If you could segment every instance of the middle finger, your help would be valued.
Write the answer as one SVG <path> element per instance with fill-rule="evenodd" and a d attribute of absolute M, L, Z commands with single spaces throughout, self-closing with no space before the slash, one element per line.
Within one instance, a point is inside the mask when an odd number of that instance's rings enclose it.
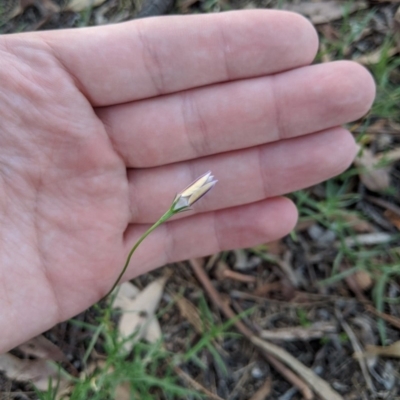
<path fill-rule="evenodd" d="M 169 208 L 175 195 L 182 190 L 192 181 L 210 169 L 218 182 L 211 193 L 194 206 L 194 212 L 208 212 L 251 203 L 288 193 L 317 183 L 338 174 L 348 167 L 356 153 L 356 146 L 352 135 L 343 128 L 333 128 L 322 132 L 242 150 L 220 154 L 165 166 L 145 169 L 132 169 L 128 171 L 132 223 L 153 223 Z M 182 216 L 190 215 L 185 212 Z"/>
<path fill-rule="evenodd" d="M 375 90 L 372 78 L 364 68 L 355 63 L 342 61 L 333 63 L 309 66 L 271 76 L 244 80 L 196 89 L 152 99 L 98 109 L 97 114 L 104 123 L 115 149 L 122 157 L 129 168 L 142 168 L 162 165 L 263 144 L 281 139 L 286 139 L 318 131 L 346 123 L 362 116 L 369 108 L 373 100 Z"/>

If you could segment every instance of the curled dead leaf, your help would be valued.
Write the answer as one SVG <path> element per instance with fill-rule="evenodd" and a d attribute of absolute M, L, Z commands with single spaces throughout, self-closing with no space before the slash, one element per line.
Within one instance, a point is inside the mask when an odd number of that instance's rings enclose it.
<path fill-rule="evenodd" d="M 49 360 L 58 361 L 67 361 L 66 357 L 59 347 L 57 346 L 42 335 L 39 335 L 18 346 L 18 349 L 26 355 Z"/>
<path fill-rule="evenodd" d="M 357 167 L 360 168 L 360 173 L 359 175 L 361 180 L 368 189 L 372 191 L 379 192 L 386 190 L 390 187 L 390 174 L 389 176 L 390 169 L 387 167 L 378 167 L 379 158 L 373 155 L 369 149 L 364 149 L 360 155 L 356 158 L 354 162 Z"/>
<path fill-rule="evenodd" d="M 167 278 L 163 277 L 152 282 L 143 290 L 135 296 L 135 290 L 132 284 L 128 282 L 122 284 L 120 289 L 113 304 L 113 308 L 120 308 L 122 313 L 121 317 L 118 324 L 118 331 L 122 340 L 125 340 L 123 347 L 126 352 L 131 351 L 135 343 L 143 338 L 148 341 L 153 343 L 161 338 L 161 328 L 155 314 L 162 296 Z M 131 340 L 126 340 L 131 337 Z"/>
<path fill-rule="evenodd" d="M 53 388 L 57 386 L 61 390 L 68 386 L 68 382 L 64 373 L 61 377 L 59 367 L 53 362 L 46 360 L 40 360 L 20 359 L 9 353 L 0 355 L 0 371 L 3 371 L 7 377 L 13 380 L 25 382 L 31 382 L 39 390 L 44 391 L 48 389 L 50 378 L 52 383 Z"/>

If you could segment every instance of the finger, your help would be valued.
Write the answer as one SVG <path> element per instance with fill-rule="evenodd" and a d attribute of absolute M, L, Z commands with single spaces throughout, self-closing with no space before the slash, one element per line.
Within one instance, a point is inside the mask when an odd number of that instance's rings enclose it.
<path fill-rule="evenodd" d="M 132 222 L 146 223 L 155 222 L 170 206 L 175 195 L 182 190 L 192 181 L 210 169 L 218 182 L 214 189 L 193 207 L 196 212 L 206 212 L 250 203 L 291 192 L 312 185 L 336 175 L 346 169 L 353 160 L 357 150 L 352 134 L 342 128 L 335 128 L 323 132 L 245 150 L 222 154 L 157 168 L 128 171 L 130 190 Z"/>
<path fill-rule="evenodd" d="M 50 47 L 65 69 L 69 71 L 94 106 L 101 106 L 122 103 L 224 81 L 263 75 L 289 69 L 310 63 L 316 54 L 318 40 L 315 30 L 307 20 L 297 14 L 280 11 L 249 10 L 206 15 L 178 16 L 145 19 L 121 24 L 75 30 L 37 33 Z"/>
<path fill-rule="evenodd" d="M 291 231 L 297 222 L 297 210 L 293 203 L 285 198 L 275 198 L 244 206 L 187 217 L 181 220 L 168 222 L 162 225 L 149 236 L 136 251 L 127 272 L 125 278 L 130 279 L 162 265 L 181 260 L 213 254 L 220 251 L 235 248 L 249 247 L 278 239 Z M 148 226 L 133 225 L 127 230 L 126 243 L 128 252 L 133 245 Z"/>
<path fill-rule="evenodd" d="M 318 131 L 354 120 L 365 114 L 372 104 L 375 92 L 374 82 L 368 71 L 356 63 L 343 61 L 327 64 L 309 66 L 272 76 L 216 85 L 144 101 L 99 109 L 98 114 L 103 121 L 117 151 L 122 157 L 127 165 L 133 167 L 146 167 L 160 165 L 258 145 L 280 139 L 284 139 Z"/>

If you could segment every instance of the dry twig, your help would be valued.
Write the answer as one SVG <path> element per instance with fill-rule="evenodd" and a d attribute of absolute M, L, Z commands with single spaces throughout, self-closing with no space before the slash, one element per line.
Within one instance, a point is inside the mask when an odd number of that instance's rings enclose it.
<path fill-rule="evenodd" d="M 196 381 L 187 374 L 180 368 L 176 366 L 175 365 L 174 370 L 180 378 L 184 380 L 191 386 L 196 390 L 197 390 L 207 395 L 209 399 L 216 400 L 225 400 L 223 399 L 217 395 L 211 392 Z"/>
<path fill-rule="evenodd" d="M 338 308 L 336 308 L 335 313 L 339 321 L 347 335 L 353 347 L 355 353 L 359 353 L 360 354 L 364 353 L 364 352 L 358 340 L 350 326 L 347 324 Z M 362 358 L 358 358 L 359 365 L 369 390 L 375 393 L 376 391 L 371 378 L 368 372 L 368 368 L 366 364 L 365 359 L 361 357 Z"/>
<path fill-rule="evenodd" d="M 263 356 L 267 359 L 267 361 L 291 383 L 301 391 L 305 399 L 314 399 L 313 394 L 309 386 L 324 400 L 344 400 L 339 394 L 331 388 L 329 384 L 292 356 L 283 349 L 277 346 L 265 341 L 254 335 L 252 331 L 240 321 L 236 321 L 235 325 L 240 332 L 249 340 L 262 351 Z M 237 319 L 237 315 L 232 310 L 229 305 L 222 301 L 218 293 L 205 273 L 201 261 L 197 259 L 192 259 L 190 263 L 195 274 L 211 299 L 220 310 L 224 313 L 227 318 L 233 318 Z M 288 370 L 283 363 L 289 365 L 292 370 Z M 307 384 L 302 380 L 299 376 L 305 380 Z M 298 375 L 292 372 L 295 371 Z"/>

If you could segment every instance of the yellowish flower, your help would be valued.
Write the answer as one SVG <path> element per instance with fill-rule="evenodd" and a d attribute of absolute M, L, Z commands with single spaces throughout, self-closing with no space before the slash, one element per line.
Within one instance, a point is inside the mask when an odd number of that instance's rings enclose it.
<path fill-rule="evenodd" d="M 172 206 L 172 210 L 177 212 L 186 210 L 202 197 L 210 190 L 212 189 L 217 182 L 214 178 L 210 171 L 200 177 L 181 192 L 177 195 L 174 201 Z"/>

